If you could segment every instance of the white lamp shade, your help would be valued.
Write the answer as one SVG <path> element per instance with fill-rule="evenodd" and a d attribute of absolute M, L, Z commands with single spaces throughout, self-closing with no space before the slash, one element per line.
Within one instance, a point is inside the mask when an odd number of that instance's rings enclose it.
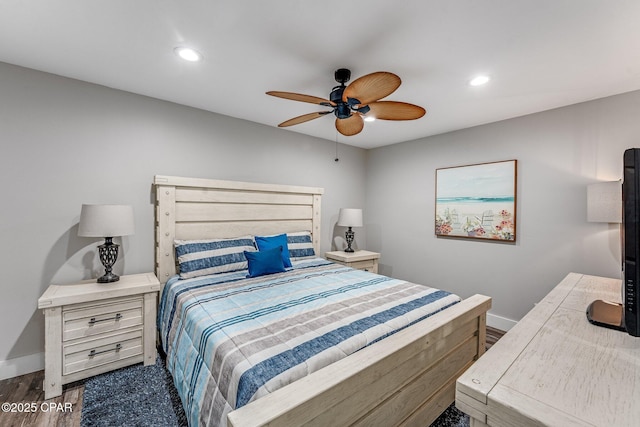
<path fill-rule="evenodd" d="M 363 223 L 362 210 L 360 209 L 345 208 L 341 208 L 337 225 L 339 226 L 358 227 L 362 227 Z"/>
<path fill-rule="evenodd" d="M 134 219 L 132 206 L 128 205 L 98 205 L 82 204 L 78 233 L 78 236 L 85 237 L 109 237 L 122 236 L 134 234 Z"/>
<path fill-rule="evenodd" d="M 587 222 L 614 223 L 622 223 L 622 189 L 620 180 L 611 182 L 601 182 L 588 185 L 587 192 Z"/>

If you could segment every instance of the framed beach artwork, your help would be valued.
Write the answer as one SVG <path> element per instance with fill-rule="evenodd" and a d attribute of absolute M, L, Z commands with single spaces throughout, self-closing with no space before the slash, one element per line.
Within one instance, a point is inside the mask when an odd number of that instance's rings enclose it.
<path fill-rule="evenodd" d="M 516 194 L 517 160 L 495 162 L 437 169 L 436 174 L 435 233 L 438 236 L 469 238 L 508 242 L 516 242 Z"/>

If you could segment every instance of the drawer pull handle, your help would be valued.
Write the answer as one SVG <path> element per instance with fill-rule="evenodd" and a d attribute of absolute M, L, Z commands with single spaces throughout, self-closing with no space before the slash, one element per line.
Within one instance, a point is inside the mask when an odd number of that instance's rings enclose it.
<path fill-rule="evenodd" d="M 111 352 L 119 352 L 122 347 L 123 346 L 119 343 L 117 344 L 116 344 L 115 348 L 106 350 L 100 351 L 97 352 L 95 349 L 91 350 L 88 356 L 91 358 L 97 355 L 106 353 Z"/>
<path fill-rule="evenodd" d="M 114 320 L 114 321 L 118 321 L 123 318 L 122 314 L 118 313 L 114 316 L 115 317 L 102 319 L 97 320 L 95 317 L 90 319 L 88 323 L 91 327 L 92 326 L 97 323 L 102 322 Z"/>

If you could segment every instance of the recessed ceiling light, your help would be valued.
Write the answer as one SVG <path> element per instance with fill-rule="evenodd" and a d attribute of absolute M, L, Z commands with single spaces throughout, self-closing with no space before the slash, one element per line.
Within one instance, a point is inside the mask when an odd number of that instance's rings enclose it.
<path fill-rule="evenodd" d="M 377 119 L 373 116 L 365 116 L 364 119 L 364 121 L 369 122 L 373 122 Z"/>
<path fill-rule="evenodd" d="M 187 61 L 194 62 L 201 61 L 203 57 L 201 53 L 193 49 L 185 47 L 177 47 L 173 50 L 179 57 Z"/>
<path fill-rule="evenodd" d="M 486 84 L 490 79 L 488 76 L 484 75 L 479 75 L 472 79 L 469 83 L 472 86 L 480 86 Z"/>

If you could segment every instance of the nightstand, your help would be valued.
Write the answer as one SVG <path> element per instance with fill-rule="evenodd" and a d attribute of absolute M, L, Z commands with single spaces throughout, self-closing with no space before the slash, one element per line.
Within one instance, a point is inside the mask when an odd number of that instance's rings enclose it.
<path fill-rule="evenodd" d="M 45 317 L 45 376 L 43 387 L 46 399 L 62 395 L 62 385 L 102 373 L 141 362 L 145 365 L 154 365 L 156 357 L 156 319 L 157 297 L 161 285 L 153 273 L 120 276 L 120 281 L 109 283 L 96 283 L 95 279 L 67 285 L 51 285 L 38 300 L 38 308 L 43 309 Z"/>
<path fill-rule="evenodd" d="M 359 250 L 355 252 L 349 253 L 342 251 L 333 251 L 325 253 L 325 258 L 331 261 L 351 267 L 355 269 L 363 270 L 375 273 L 378 273 L 378 260 L 380 257 L 380 253 L 363 250 Z"/>

